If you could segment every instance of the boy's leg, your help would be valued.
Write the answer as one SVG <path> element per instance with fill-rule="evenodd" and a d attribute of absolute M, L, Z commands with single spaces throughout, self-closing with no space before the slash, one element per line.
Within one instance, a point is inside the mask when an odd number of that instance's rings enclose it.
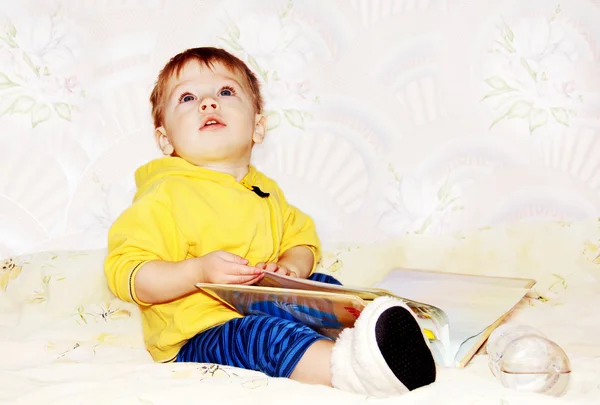
<path fill-rule="evenodd" d="M 183 346 L 177 357 L 177 362 L 190 362 L 215 363 L 259 371 L 273 377 L 290 377 L 300 360 L 311 347 L 311 353 L 328 346 L 318 342 L 328 339 L 302 324 L 272 316 L 255 316 L 251 315 L 241 318 L 237 318 L 203 332 L 194 337 Z M 330 385 L 329 365 L 330 349 L 326 364 L 321 369 L 325 368 L 327 381 L 322 381 L 316 376 L 310 381 L 302 381 Z"/>
<path fill-rule="evenodd" d="M 335 344 L 302 324 L 272 316 L 251 316 L 235 319 L 197 335 L 184 345 L 177 357 L 177 361 L 209 362 L 256 370 L 275 377 L 289 377 L 301 382 L 334 386 L 340 389 L 380 397 L 398 395 L 434 382 L 436 377 L 436 367 L 427 341 L 411 310 L 402 301 L 383 296 L 367 306 L 353 328 L 344 329 Z"/>
<path fill-rule="evenodd" d="M 342 285 L 342 283 L 332 276 L 322 273 L 315 272 L 310 276 L 308 278 L 309 280 L 321 282 L 331 284 L 338 285 Z"/>
<path fill-rule="evenodd" d="M 388 297 L 384 297 L 376 300 L 365 308 L 354 327 L 345 329 L 335 343 L 323 340 L 315 342 L 303 355 L 290 377 L 295 380 L 307 383 L 330 385 L 340 389 L 378 397 L 398 395 L 434 382 L 436 377 L 436 367 L 427 341 L 411 310 L 401 301 Z"/>
<path fill-rule="evenodd" d="M 387 396 L 400 394 L 434 382 L 436 378 L 436 367 L 427 337 L 423 333 L 413 312 L 402 301 L 388 297 L 382 297 L 367 306 L 353 327 L 343 330 L 335 344 L 325 346 L 332 349 L 331 357 L 327 362 L 331 364 L 332 386 L 342 389 L 375 396 Z M 305 372 L 317 369 L 323 358 L 323 348 L 313 351 L 311 347 L 299 363 L 293 375 L 303 376 Z M 339 281 L 331 276 L 321 273 L 313 273 L 308 279 L 321 282 L 342 285 Z"/>
<path fill-rule="evenodd" d="M 334 342 L 329 340 L 320 340 L 313 343 L 306 351 L 291 374 L 290 379 L 301 382 L 311 384 L 317 384 L 331 386 L 332 377 L 331 372 L 331 358 Z"/>

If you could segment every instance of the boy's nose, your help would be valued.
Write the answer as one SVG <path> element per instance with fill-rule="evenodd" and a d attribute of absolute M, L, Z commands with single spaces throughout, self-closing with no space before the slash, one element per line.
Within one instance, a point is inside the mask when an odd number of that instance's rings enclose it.
<path fill-rule="evenodd" d="M 211 97 L 205 97 L 207 98 L 203 99 L 200 105 L 201 110 L 203 111 L 212 110 L 210 109 L 216 110 L 220 107 L 219 106 L 216 100 Z"/>

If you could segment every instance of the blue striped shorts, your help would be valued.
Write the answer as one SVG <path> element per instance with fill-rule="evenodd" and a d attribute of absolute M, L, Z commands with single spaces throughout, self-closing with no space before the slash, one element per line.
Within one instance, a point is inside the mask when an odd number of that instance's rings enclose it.
<path fill-rule="evenodd" d="M 242 318 L 233 319 L 221 325 L 216 326 L 200 333 L 188 341 L 181 349 L 176 358 L 176 362 L 187 362 L 214 363 L 259 371 L 273 377 L 289 377 L 306 350 L 317 340 L 330 340 L 307 326 L 290 319 L 286 319 L 278 313 L 274 315 L 249 315 Z M 333 277 L 319 273 L 315 273 L 308 279 L 334 284 L 342 284 Z"/>

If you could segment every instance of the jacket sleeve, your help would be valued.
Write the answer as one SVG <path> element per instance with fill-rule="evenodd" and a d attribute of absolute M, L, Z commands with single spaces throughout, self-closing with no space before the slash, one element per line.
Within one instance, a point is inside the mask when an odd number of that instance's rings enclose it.
<path fill-rule="evenodd" d="M 312 218 L 294 206 L 289 204 L 280 190 L 282 210 L 283 212 L 284 226 L 280 251 L 282 253 L 291 248 L 297 246 L 306 246 L 312 251 L 314 256 L 313 267 L 311 270 L 311 275 L 321 257 L 321 247 L 315 224 Z"/>
<path fill-rule="evenodd" d="M 110 228 L 108 235 L 108 253 L 104 266 L 105 274 L 109 288 L 116 296 L 122 300 L 144 306 L 150 305 L 139 300 L 136 294 L 134 281 L 137 273 L 144 264 L 150 261 L 160 260 L 169 261 L 179 261 L 186 258 L 189 246 L 176 224 L 170 211 L 164 204 L 146 196 L 135 202 L 120 215 Z"/>

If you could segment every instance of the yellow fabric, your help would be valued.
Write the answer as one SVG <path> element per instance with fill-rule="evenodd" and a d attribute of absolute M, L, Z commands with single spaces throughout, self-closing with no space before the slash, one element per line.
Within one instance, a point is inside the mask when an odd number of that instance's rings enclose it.
<path fill-rule="evenodd" d="M 109 288 L 122 300 L 136 303 L 141 307 L 145 344 L 155 361 L 168 361 L 174 358 L 183 344 L 196 334 L 213 326 L 223 323 L 240 315 L 219 301 L 199 292 L 169 303 L 153 305 L 141 302 L 135 292 L 135 275 L 145 262 L 153 260 L 178 261 L 203 255 L 216 250 L 225 250 L 248 259 L 251 265 L 264 261 L 277 261 L 281 254 L 291 247 L 302 245 L 309 247 L 315 256 L 315 265 L 320 256 L 320 245 L 313 221 L 298 209 L 288 204 L 277 184 L 251 166 L 248 173 L 240 183 L 233 176 L 194 166 L 179 158 L 167 157 L 152 161 L 136 170 L 136 184 L 138 188 L 133 204 L 120 215 L 109 231 L 108 244 L 108 255 L 105 262 L 105 272 Z M 250 189 L 255 186 L 270 194 L 269 198 L 261 198 Z"/>

